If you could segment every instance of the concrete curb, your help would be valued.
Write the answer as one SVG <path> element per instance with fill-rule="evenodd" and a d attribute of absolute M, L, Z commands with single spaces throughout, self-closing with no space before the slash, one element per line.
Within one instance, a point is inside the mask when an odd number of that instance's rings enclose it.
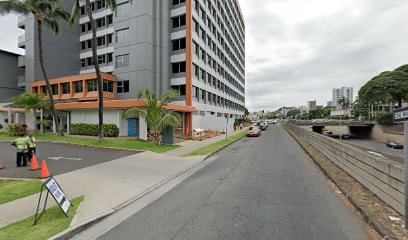
<path fill-rule="evenodd" d="M 383 239 L 387 239 L 391 240 L 390 234 L 379 224 L 373 219 L 368 216 L 366 212 L 351 198 L 331 176 L 326 170 L 322 168 L 318 162 L 316 161 L 315 157 L 311 155 L 297 139 L 294 135 L 294 134 L 296 134 L 289 130 L 285 127 L 284 127 L 286 131 L 287 131 L 301 147 L 304 151 L 312 160 L 318 168 L 322 171 L 326 178 L 334 184 L 337 188 L 341 190 L 341 194 L 343 194 L 355 209 L 358 213 L 360 213 L 362 217 L 366 224 L 372 227 Z"/>
<path fill-rule="evenodd" d="M 247 136 L 245 134 L 244 136 L 230 143 L 218 150 L 208 155 L 207 156 L 205 155 L 200 155 L 202 156 L 206 156 L 207 157 L 204 159 L 207 159 L 211 157 L 222 150 L 231 145 L 235 143 L 245 137 Z M 188 154 L 181 157 L 190 157 L 192 156 L 187 156 L 191 153 Z M 214 144 L 219 142 L 225 140 L 224 138 L 223 140 L 221 140 L 217 142 L 213 143 Z M 206 147 L 209 146 L 208 144 Z M 237 134 L 239 134 L 238 132 Z"/>
<path fill-rule="evenodd" d="M 68 239 L 84 230 L 90 226 L 95 224 L 101 221 L 107 217 L 122 209 L 138 200 L 147 194 L 157 189 L 165 184 L 181 175 L 197 166 L 197 165 L 201 164 L 208 159 L 208 156 L 202 160 L 183 170 L 167 178 L 139 194 L 130 199 L 125 201 L 118 205 L 109 209 L 105 212 L 102 213 L 98 216 L 96 216 L 88 221 L 76 226 L 71 227 L 60 233 L 48 239 L 59 240 L 63 240 Z"/>

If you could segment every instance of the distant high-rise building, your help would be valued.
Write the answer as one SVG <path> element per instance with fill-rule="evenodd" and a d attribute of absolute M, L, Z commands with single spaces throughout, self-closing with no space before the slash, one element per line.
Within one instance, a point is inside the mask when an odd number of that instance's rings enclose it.
<path fill-rule="evenodd" d="M 333 101 L 328 101 L 327 104 L 328 108 L 329 107 L 333 106 Z"/>
<path fill-rule="evenodd" d="M 343 97 L 348 99 L 352 104 L 353 100 L 353 87 L 347 87 L 343 86 L 342 88 L 334 88 L 332 94 L 332 105 L 334 106 L 338 106 L 339 104 L 339 100 L 343 98 Z"/>
<path fill-rule="evenodd" d="M 307 101 L 307 109 L 308 111 L 313 110 L 317 109 L 316 108 L 316 100 L 312 101 Z"/>

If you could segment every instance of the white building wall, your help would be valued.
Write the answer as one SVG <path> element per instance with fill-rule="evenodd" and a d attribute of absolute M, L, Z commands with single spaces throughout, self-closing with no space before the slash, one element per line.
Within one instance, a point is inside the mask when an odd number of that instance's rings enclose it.
<path fill-rule="evenodd" d="M 128 124 L 127 120 L 122 118 L 122 111 L 120 110 L 104 110 L 104 123 L 107 124 L 113 124 L 117 125 L 120 131 L 119 132 L 119 136 L 127 136 L 128 134 Z M 71 124 L 80 123 L 94 124 L 98 124 L 98 110 L 72 110 L 71 113 Z"/>
<path fill-rule="evenodd" d="M 225 131 L 227 126 L 226 118 L 224 116 L 222 117 L 218 117 L 215 115 L 209 115 L 205 116 L 194 114 L 193 115 L 193 129 L 200 128 L 207 130 L 207 129 L 219 131 Z M 229 118 L 228 121 L 228 131 L 230 132 L 234 131 L 234 126 L 235 118 Z"/>

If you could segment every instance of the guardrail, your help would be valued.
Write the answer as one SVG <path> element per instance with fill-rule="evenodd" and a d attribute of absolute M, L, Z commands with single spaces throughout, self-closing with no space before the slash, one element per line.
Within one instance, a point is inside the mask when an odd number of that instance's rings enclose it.
<path fill-rule="evenodd" d="M 339 167 L 372 192 L 379 198 L 389 205 L 402 215 L 404 214 L 404 172 L 403 167 L 387 159 L 374 156 L 352 146 L 335 139 L 330 138 L 314 132 L 308 131 L 305 129 L 286 122 L 285 127 L 303 139 L 323 153 L 329 159 Z"/>

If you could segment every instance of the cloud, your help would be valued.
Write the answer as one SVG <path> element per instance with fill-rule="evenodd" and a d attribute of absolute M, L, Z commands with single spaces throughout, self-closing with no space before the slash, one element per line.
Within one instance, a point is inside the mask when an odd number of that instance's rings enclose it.
<path fill-rule="evenodd" d="M 246 20 L 246 37 L 247 103 L 251 111 L 260 110 L 270 110 L 285 106 L 297 106 L 306 105 L 306 101 L 315 99 L 322 105 L 331 100 L 331 92 L 333 87 L 350 86 L 355 87 L 355 94 L 364 83 L 382 71 L 395 68 L 408 62 L 408 57 L 403 53 L 408 51 L 408 29 L 401 27 L 408 19 L 404 9 L 408 9 L 408 1 L 398 0 L 283 0 L 277 1 L 239 0 Z"/>

